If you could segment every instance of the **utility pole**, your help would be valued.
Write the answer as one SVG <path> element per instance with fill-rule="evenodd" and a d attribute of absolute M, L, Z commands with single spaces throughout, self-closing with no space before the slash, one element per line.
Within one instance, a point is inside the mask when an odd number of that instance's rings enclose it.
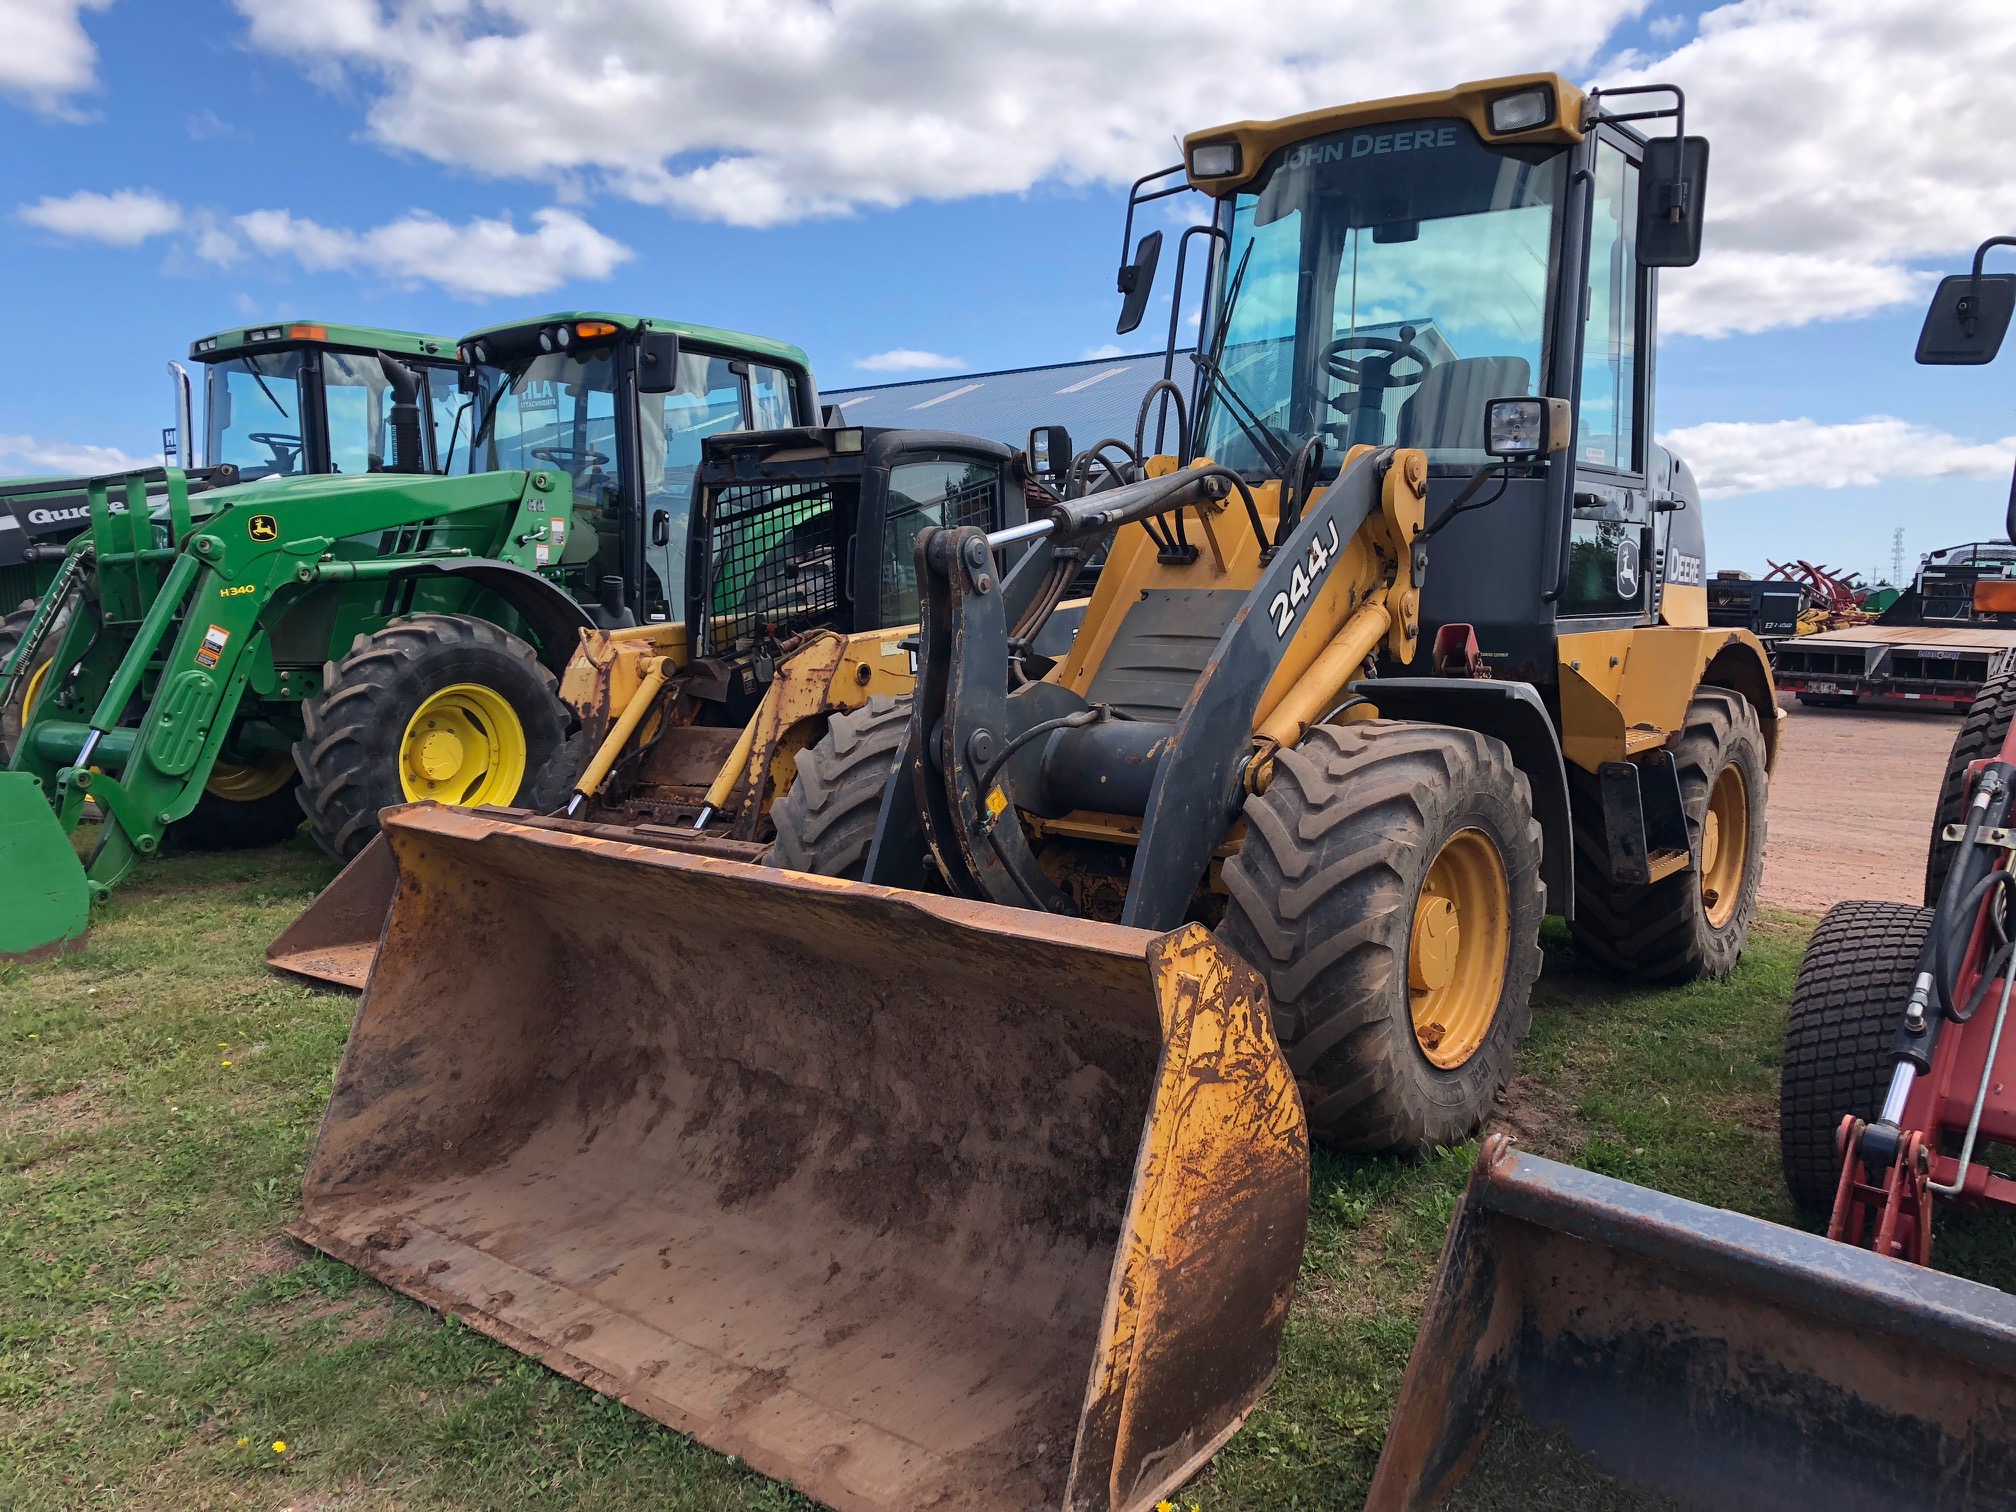
<path fill-rule="evenodd" d="M 1893 538 L 1891 581 L 1891 586 L 1902 588 L 1904 584 L 1904 546 L 1905 532 L 1903 527 L 1899 526 L 1895 530 Z"/>

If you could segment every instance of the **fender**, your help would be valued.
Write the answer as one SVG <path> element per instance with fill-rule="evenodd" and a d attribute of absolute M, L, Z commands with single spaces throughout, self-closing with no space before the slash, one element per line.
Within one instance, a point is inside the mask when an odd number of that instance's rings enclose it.
<path fill-rule="evenodd" d="M 596 627 L 583 606 L 550 580 L 528 569 L 494 559 L 446 559 L 416 564 L 413 568 L 392 574 L 395 581 L 430 575 L 454 577 L 497 594 L 518 612 L 530 629 L 540 661 L 558 676 L 564 673 L 577 646 L 579 630 Z"/>
<path fill-rule="evenodd" d="M 1532 684 L 1451 678 L 1394 678 L 1354 682 L 1348 691 L 1372 700 L 1382 717 L 1440 724 L 1471 730 L 1503 742 L 1530 785 L 1534 813 L 1543 833 L 1541 876 L 1547 891 L 1547 911 L 1572 921 L 1574 902 L 1573 869 L 1574 846 L 1568 782 L 1558 736 L 1539 695 Z"/>

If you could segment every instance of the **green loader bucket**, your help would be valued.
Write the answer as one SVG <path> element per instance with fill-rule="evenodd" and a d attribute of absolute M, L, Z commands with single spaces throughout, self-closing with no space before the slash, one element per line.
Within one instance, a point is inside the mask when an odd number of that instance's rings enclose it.
<path fill-rule="evenodd" d="M 90 891 L 83 866 L 36 776 L 22 772 L 0 772 L 0 959 L 25 959 L 81 945 L 89 924 Z"/>
<path fill-rule="evenodd" d="M 1238 1426 L 1272 1376 L 1307 1221 L 1307 1134 L 1295 1086 L 1274 1040 L 1264 980 L 1195 925 L 1162 934 L 818 877 L 559 829 L 529 818 L 419 805 L 387 811 L 384 832 L 399 871 L 391 912 L 307 1172 L 297 1237 L 843 1512 L 1042 1508 L 1144 1512 L 1196 1470 Z"/>
<path fill-rule="evenodd" d="M 1669 1505 L 1729 1512 L 1810 1507 L 1835 1512 L 1979 1512 L 2016 1507 L 2016 1296 L 1753 1217 L 1699 1204 L 1512 1150 L 1501 1135 L 1488 1139 L 1454 1219 L 1371 1490 L 1366 1512 L 1432 1512 L 1469 1476 L 1499 1415 L 1516 1413 L 1545 1433 L 1563 1435 L 1605 1472 Z"/>

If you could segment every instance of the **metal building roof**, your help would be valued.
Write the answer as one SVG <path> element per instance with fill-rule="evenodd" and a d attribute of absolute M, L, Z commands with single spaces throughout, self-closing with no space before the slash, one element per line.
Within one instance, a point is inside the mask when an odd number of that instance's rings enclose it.
<path fill-rule="evenodd" d="M 978 435 L 1020 448 L 1032 427 L 1062 424 L 1080 448 L 1109 436 L 1131 441 L 1141 403 L 1149 386 L 1163 375 L 1164 352 L 1144 353 L 1027 368 L 945 377 L 822 392 L 822 403 L 839 406 L 848 424 L 934 429 Z M 1177 352 L 1172 378 L 1189 398 L 1194 368 L 1189 351 Z M 1163 449 L 1174 450 L 1174 409 Z M 1147 443 L 1154 447 L 1154 418 L 1151 414 Z"/>

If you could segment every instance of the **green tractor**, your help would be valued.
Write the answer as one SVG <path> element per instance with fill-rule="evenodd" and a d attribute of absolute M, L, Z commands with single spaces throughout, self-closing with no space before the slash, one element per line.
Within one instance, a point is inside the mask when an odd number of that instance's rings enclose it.
<path fill-rule="evenodd" d="M 381 359 L 388 356 L 411 370 L 422 390 L 423 446 L 437 458 L 446 434 L 438 428 L 459 402 L 456 347 L 451 338 L 404 331 L 297 321 L 212 333 L 191 343 L 189 357 L 203 368 L 205 426 L 197 429 L 190 372 L 179 363 L 169 363 L 175 386 L 171 460 L 179 455 L 190 493 L 242 481 L 312 473 L 363 472 L 383 463 L 390 384 Z M 82 479 L 0 479 L 14 498 L 0 497 L 0 664 L 10 655 L 66 556 L 69 543 L 89 526 L 89 501 Z M 25 704 L 35 689 L 37 667 L 0 710 L 0 764 L 4 764 L 19 736 Z M 148 489 L 151 505 L 165 503 L 165 476 L 157 476 Z"/>
<path fill-rule="evenodd" d="M 626 315 L 566 312 L 473 333 L 440 375 L 382 352 L 386 446 L 348 460 L 318 435 L 315 402 L 302 403 L 304 444 L 284 463 L 272 429 L 242 433 L 275 467 L 257 480 L 192 492 L 183 471 L 163 468 L 85 481 L 90 528 L 73 542 L 0 673 L 0 706 L 39 679 L 0 789 L 0 889 L 19 904 L 0 917 L 0 958 L 58 947 L 82 938 L 90 908 L 141 858 L 167 845 L 212 849 L 279 841 L 306 819 L 325 850 L 348 861 L 370 841 L 383 806 L 427 797 L 456 805 L 511 804 L 564 738 L 567 714 L 554 689 L 584 626 L 611 630 L 673 618 L 685 592 L 686 515 L 703 439 L 725 431 L 816 423 L 820 405 L 807 358 L 796 347 L 723 331 Z M 89 804 L 104 820 L 87 862 L 71 840 Z M 0 500 L 19 508 L 71 482 L 0 489 Z M 227 426 L 242 402 L 232 387 Z"/>

